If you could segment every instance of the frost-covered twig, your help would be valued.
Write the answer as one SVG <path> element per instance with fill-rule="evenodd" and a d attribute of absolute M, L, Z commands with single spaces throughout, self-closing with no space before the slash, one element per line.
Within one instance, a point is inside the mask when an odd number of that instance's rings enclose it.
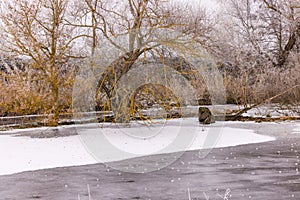
<path fill-rule="evenodd" d="M 221 199 L 225 200 L 229 200 L 231 190 L 228 188 L 225 193 L 224 195 L 220 195 L 218 192 L 217 197 L 218 195 Z"/>

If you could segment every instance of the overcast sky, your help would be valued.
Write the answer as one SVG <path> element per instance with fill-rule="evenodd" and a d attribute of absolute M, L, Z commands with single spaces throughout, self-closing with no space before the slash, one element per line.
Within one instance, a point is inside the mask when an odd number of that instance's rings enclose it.
<path fill-rule="evenodd" d="M 209 10 L 207 11 L 212 11 L 214 13 L 220 11 L 221 11 L 222 7 L 220 1 L 221 0 L 173 0 L 176 1 L 179 3 L 188 4 L 196 5 L 195 6 L 200 4 L 202 8 L 203 7 L 205 7 Z"/>

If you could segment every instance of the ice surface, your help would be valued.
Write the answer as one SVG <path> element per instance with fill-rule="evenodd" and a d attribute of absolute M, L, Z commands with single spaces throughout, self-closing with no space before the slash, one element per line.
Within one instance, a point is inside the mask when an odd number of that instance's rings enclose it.
<path fill-rule="evenodd" d="M 297 126 L 293 129 L 292 134 L 300 134 L 300 124 L 296 124 L 295 126 Z"/>
<path fill-rule="evenodd" d="M 163 125 L 159 124 L 150 126 L 138 125 L 133 125 L 130 127 L 121 127 L 92 128 L 96 125 L 90 126 L 85 130 L 81 124 L 80 135 L 65 137 L 39 139 L 27 137 L 16 137 L 16 135 L 0 135 L 0 157 L 1 161 L 0 170 L 0 175 L 10 174 L 15 173 L 40 169 L 91 164 L 99 162 L 90 154 L 89 143 L 84 143 L 86 134 L 92 136 L 96 133 L 107 140 L 109 144 L 121 151 L 129 153 L 127 154 L 120 154 L 116 156 L 110 156 L 100 161 L 105 162 L 120 160 L 152 154 L 168 153 L 186 150 L 195 150 L 205 148 L 215 148 L 270 141 L 275 140 L 273 137 L 255 134 L 253 130 L 230 128 L 226 127 L 226 123 L 222 124 L 220 122 L 204 128 L 198 123 L 197 119 L 176 119 L 168 121 L 168 123 Z M 191 138 L 183 143 L 183 138 Z M 21 130 L 10 131 L 13 133 L 20 132 Z M 174 145 L 174 141 L 176 141 L 179 145 Z M 98 145 L 101 146 L 100 140 Z M 97 143 L 99 141 L 93 140 Z"/>

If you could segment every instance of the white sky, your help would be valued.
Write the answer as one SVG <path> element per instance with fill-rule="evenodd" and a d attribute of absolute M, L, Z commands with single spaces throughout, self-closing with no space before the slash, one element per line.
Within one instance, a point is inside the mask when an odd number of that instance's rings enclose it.
<path fill-rule="evenodd" d="M 220 0 L 175 0 L 173 1 L 177 1 L 181 3 L 187 3 L 191 4 L 200 5 L 198 4 L 202 5 L 207 8 L 211 10 L 216 10 L 221 8 L 220 4 Z"/>

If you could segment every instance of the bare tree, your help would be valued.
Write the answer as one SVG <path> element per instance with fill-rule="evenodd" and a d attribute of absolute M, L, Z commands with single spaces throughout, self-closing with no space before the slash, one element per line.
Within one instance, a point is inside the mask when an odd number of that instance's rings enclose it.
<path fill-rule="evenodd" d="M 263 0 L 259 1 L 251 0 L 244 0 L 240 1 L 230 1 L 230 12 L 238 28 L 236 34 L 240 34 L 251 48 L 248 54 L 257 53 L 256 57 L 260 57 L 265 62 L 270 61 L 273 66 L 281 68 L 287 66 L 288 58 L 291 52 L 298 51 L 297 43 L 299 43 L 300 25 L 300 6 L 299 1 L 290 0 L 290 1 L 281 0 L 277 1 L 271 0 Z"/>
<path fill-rule="evenodd" d="M 170 48 L 182 50 L 196 41 L 201 45 L 205 46 L 210 39 L 209 35 L 212 26 L 209 22 L 205 11 L 200 8 L 194 9 L 192 5 L 175 4 L 171 1 L 149 0 L 127 0 L 122 2 L 105 0 L 89 0 L 79 1 L 57 0 L 39 0 L 35 1 L 23 0 L 1 1 L 1 34 L 3 41 L 0 49 L 14 56 L 20 56 L 30 60 L 31 73 L 30 80 L 39 83 L 49 95 L 49 101 L 44 105 L 49 107 L 48 112 L 54 114 L 50 122 L 57 126 L 59 113 L 66 90 L 65 86 L 73 82 L 73 73 L 69 73 L 72 58 L 83 58 L 87 56 L 94 56 L 97 50 L 103 43 L 107 42 L 120 53 L 112 63 L 108 63 L 104 72 L 99 75 L 98 90 L 96 98 L 98 102 L 104 99 L 110 101 L 116 85 L 120 78 L 129 71 L 138 60 L 156 59 L 156 61 L 163 62 L 168 57 L 181 57 L 171 53 Z M 155 31 L 166 29 L 179 33 L 171 39 L 165 37 L 163 42 L 155 36 Z M 191 66 L 186 63 L 185 68 L 177 66 L 185 62 L 180 58 L 173 67 L 178 71 L 184 73 L 193 71 Z M 126 42 L 119 44 L 117 39 L 127 34 Z M 92 67 L 97 67 L 95 63 L 91 62 Z M 159 86 L 157 89 L 162 91 Z"/>
<path fill-rule="evenodd" d="M 300 34 L 299 36 L 300 24 L 300 10 L 299 1 L 271 0 L 251 0 L 231 1 L 224 0 L 224 6 L 226 9 L 222 14 L 221 23 L 215 31 L 216 38 L 213 48 L 216 57 L 219 61 L 219 68 L 224 72 L 225 82 L 227 89 L 227 95 L 229 103 L 242 103 L 246 108 L 250 104 L 256 105 L 271 100 L 274 102 L 283 102 L 287 103 L 287 97 L 291 88 L 297 90 L 299 82 L 298 75 L 299 62 L 295 58 L 299 54 Z M 295 100 L 296 98 L 289 96 Z"/>
<path fill-rule="evenodd" d="M 159 62 L 165 62 L 162 60 L 171 55 L 170 49 L 163 46 L 161 43 L 168 44 L 174 48 L 182 49 L 190 43 L 196 41 L 202 45 L 209 39 L 209 35 L 211 28 L 204 11 L 200 9 L 193 9 L 191 5 L 187 5 L 173 4 L 172 1 L 148 0 L 128 0 L 121 2 L 117 1 L 99 0 L 85 0 L 84 5 L 80 3 L 81 16 L 88 21 L 78 18 L 77 23 L 70 22 L 70 25 L 87 29 L 92 43 L 92 53 L 93 55 L 97 46 L 103 41 L 107 42 L 121 54 L 111 63 L 109 63 L 104 71 L 100 76 L 97 88 L 97 98 L 98 105 L 107 102 L 100 109 L 110 109 L 110 105 L 115 87 L 120 78 L 130 70 L 139 59 L 146 61 L 152 58 L 158 58 Z M 155 32 L 166 29 L 176 31 L 178 34 L 176 39 L 162 41 L 155 36 Z M 124 35 L 128 35 L 125 42 L 119 44 L 118 39 Z M 183 68 L 177 67 L 178 70 Z M 191 39 L 188 42 L 187 38 Z"/>
<path fill-rule="evenodd" d="M 67 75 L 70 74 L 70 70 L 69 60 L 74 57 L 72 46 L 77 38 L 81 37 L 81 35 L 74 35 L 74 28 L 66 25 L 65 20 L 68 13 L 67 8 L 68 4 L 67 0 L 39 0 L 35 1 L 21 0 L 15 0 L 11 1 L 1 1 L 1 37 L 5 40 L 1 47 L 2 50 L 16 56 L 28 58 L 31 60 L 30 67 L 34 69 L 35 75 L 32 81 L 40 81 L 41 85 L 49 87 L 49 94 L 50 98 L 49 107 L 49 111 L 52 115 L 49 125 L 57 125 L 59 116 L 60 104 L 61 98 L 60 93 L 64 91 L 66 84 L 70 83 L 72 77 Z"/>

